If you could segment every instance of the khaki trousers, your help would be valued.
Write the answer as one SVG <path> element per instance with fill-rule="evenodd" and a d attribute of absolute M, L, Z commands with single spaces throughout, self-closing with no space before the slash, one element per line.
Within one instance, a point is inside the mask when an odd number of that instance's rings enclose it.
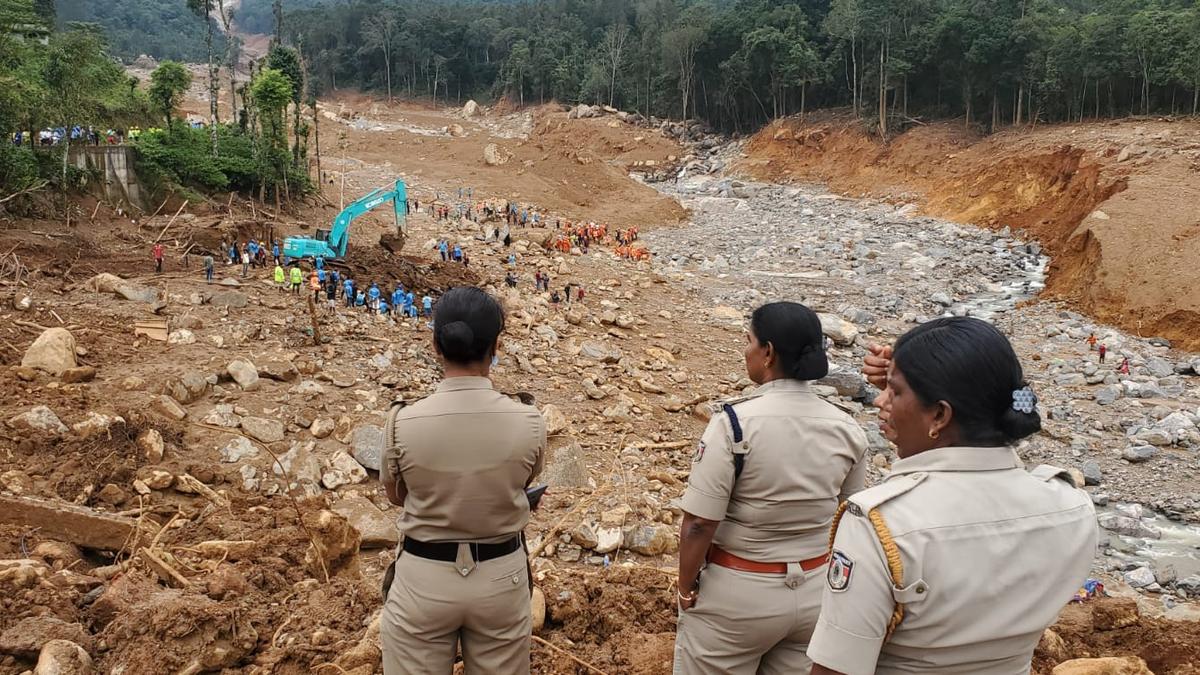
<path fill-rule="evenodd" d="M 479 563 L 465 578 L 453 562 L 433 561 L 405 553 L 397 560 L 394 580 L 385 603 L 380 621 L 384 675 L 450 675 L 460 643 L 467 675 L 496 673 L 526 675 L 530 672 L 530 594 L 524 549 L 508 555 Z"/>
<path fill-rule="evenodd" d="M 805 653 L 818 619 L 826 571 L 824 566 L 805 573 L 796 563 L 787 575 L 747 573 L 711 564 L 704 569 L 696 605 L 679 616 L 674 656 L 674 675 L 706 675 L 714 673 L 737 675 L 808 673 L 812 665 Z"/>

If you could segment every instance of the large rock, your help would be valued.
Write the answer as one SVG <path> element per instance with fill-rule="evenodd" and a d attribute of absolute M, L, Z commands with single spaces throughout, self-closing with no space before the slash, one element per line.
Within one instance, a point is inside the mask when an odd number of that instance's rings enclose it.
<path fill-rule="evenodd" d="M 1148 567 L 1140 567 L 1125 573 L 1123 578 L 1128 584 L 1134 588 L 1141 588 L 1156 583 L 1155 576 L 1153 570 Z"/>
<path fill-rule="evenodd" d="M 178 421 L 182 420 L 186 417 L 187 413 L 179 404 L 175 399 L 167 395 L 161 395 L 151 401 L 150 405 L 150 409 L 154 412 L 164 417 Z"/>
<path fill-rule="evenodd" d="M 365 424 L 354 429 L 350 442 L 354 459 L 364 467 L 376 471 L 381 471 L 383 436 L 383 429 L 377 425 Z"/>
<path fill-rule="evenodd" d="M 1094 460 L 1085 460 L 1081 467 L 1081 472 L 1084 478 L 1084 484 L 1090 486 L 1095 486 L 1100 485 L 1103 477 L 1102 470 L 1098 462 Z"/>
<path fill-rule="evenodd" d="M 1139 538 L 1160 539 L 1163 534 L 1158 529 L 1145 524 L 1138 518 L 1111 513 L 1103 513 L 1098 516 L 1098 523 L 1102 528 L 1122 535 Z"/>
<path fill-rule="evenodd" d="M 569 444 L 550 451 L 542 475 L 540 479 L 552 488 L 589 488 L 589 474 L 585 460 L 585 454 L 578 441 L 574 441 Z"/>
<path fill-rule="evenodd" d="M 22 619 L 0 634 L 0 653 L 13 655 L 31 659 L 37 656 L 46 642 L 52 640 L 66 640 L 92 648 L 92 637 L 84 627 L 77 623 L 69 623 L 53 616 L 35 616 Z"/>
<path fill-rule="evenodd" d="M 1146 461 L 1154 457 L 1158 452 L 1157 448 L 1149 445 L 1141 445 L 1139 446 L 1133 446 L 1126 449 L 1122 452 L 1122 457 L 1128 461 L 1134 463 L 1138 463 Z"/>
<path fill-rule="evenodd" d="M 503 150 L 495 143 L 491 143 L 486 146 L 483 153 L 483 157 L 486 164 L 490 166 L 498 166 L 506 164 L 511 157 L 511 154 Z"/>
<path fill-rule="evenodd" d="M 267 378 L 272 380 L 284 382 L 292 382 L 299 378 L 300 373 L 296 366 L 292 362 L 279 359 L 273 359 L 268 361 L 258 364 L 257 373 L 259 377 Z"/>
<path fill-rule="evenodd" d="M 653 523 L 639 525 L 626 529 L 624 533 L 624 547 L 642 555 L 655 556 L 673 552 L 678 549 L 678 540 L 675 528 L 664 524 Z"/>
<path fill-rule="evenodd" d="M 8 420 L 8 425 L 15 430 L 33 431 L 60 434 L 66 433 L 68 429 L 51 409 L 45 406 L 37 406 L 26 412 L 16 415 Z"/>
<path fill-rule="evenodd" d="M 318 439 L 325 438 L 332 434 L 336 427 L 336 422 L 329 418 L 318 418 L 310 425 L 309 430 L 313 437 Z"/>
<path fill-rule="evenodd" d="M 257 367 L 252 363 L 245 359 L 240 358 L 232 361 L 228 364 L 226 369 L 229 376 L 245 391 L 251 391 L 257 389 L 259 385 L 259 372 Z"/>
<path fill-rule="evenodd" d="M 592 341 L 582 343 L 580 350 L 580 355 L 584 358 L 600 361 L 604 363 L 617 363 L 621 357 L 621 352 L 618 348 L 610 346 L 606 344 Z"/>
<path fill-rule="evenodd" d="M 357 493 L 347 495 L 332 506 L 333 511 L 343 516 L 361 534 L 361 548 L 391 548 L 396 546 L 399 540 L 399 531 L 394 517 L 382 511 L 367 498 Z"/>
<path fill-rule="evenodd" d="M 1053 668 L 1052 675 L 1154 675 L 1142 658 L 1134 656 L 1126 656 L 1122 657 L 1084 658 L 1066 661 Z"/>
<path fill-rule="evenodd" d="M 475 100 L 470 100 L 463 106 L 462 115 L 465 118 L 472 118 L 479 114 L 479 107 Z"/>
<path fill-rule="evenodd" d="M 835 344 L 844 346 L 853 344 L 859 333 L 857 326 L 836 315 L 821 312 L 818 316 L 823 334 L 830 338 Z"/>
<path fill-rule="evenodd" d="M 1148 372 L 1155 377 L 1160 378 L 1168 377 L 1175 374 L 1175 367 L 1168 361 L 1160 357 L 1151 357 L 1146 362 L 1145 367 Z"/>
<path fill-rule="evenodd" d="M 303 483 L 315 485 L 321 480 L 322 465 L 320 460 L 314 452 L 314 446 L 313 442 L 303 443 L 294 442 L 288 452 L 279 456 L 278 461 L 272 463 L 272 472 L 278 476 L 288 476 L 293 486 Z"/>
<path fill-rule="evenodd" d="M 46 330 L 34 341 L 26 351 L 22 359 L 21 366 L 39 369 L 56 376 L 78 365 L 76 359 L 76 343 L 72 334 L 64 328 L 54 327 Z"/>
<path fill-rule="evenodd" d="M 850 371 L 838 371 L 829 373 L 826 377 L 815 382 L 819 385 L 830 386 L 837 390 L 838 395 L 848 397 L 857 400 L 864 398 L 866 391 L 866 383 L 864 379 L 858 372 Z"/>
<path fill-rule="evenodd" d="M 78 367 L 66 369 L 61 373 L 60 378 L 63 383 L 68 384 L 89 382 L 95 379 L 97 372 L 95 368 L 91 366 L 78 366 Z"/>
<path fill-rule="evenodd" d="M 270 443 L 284 440 L 284 427 L 282 423 L 276 420 L 269 420 L 264 418 L 254 417 L 243 417 L 241 421 L 241 427 L 251 437 L 264 443 Z"/>
<path fill-rule="evenodd" d="M 91 658 L 86 650 L 76 643 L 67 640 L 55 639 L 47 642 L 43 645 L 32 675 L 92 675 L 96 672 Z"/>
<path fill-rule="evenodd" d="M 147 462 L 154 464 L 160 462 L 163 458 L 165 450 L 165 446 L 163 438 L 161 434 L 158 430 L 150 428 L 143 431 L 137 438 L 137 444 Z"/>
<path fill-rule="evenodd" d="M 212 294 L 210 301 L 211 305 L 235 308 L 243 308 L 247 306 L 248 302 L 247 296 L 242 292 L 230 290 L 221 290 Z"/>
<path fill-rule="evenodd" d="M 240 436 L 235 436 L 224 446 L 220 450 L 221 461 L 227 463 L 236 463 L 244 460 L 257 458 L 259 454 L 259 450 L 257 446 L 247 438 Z"/>
<path fill-rule="evenodd" d="M 98 413 L 94 411 L 89 411 L 84 419 L 71 425 L 72 431 L 77 435 L 83 438 L 87 438 L 101 434 L 105 434 L 109 433 L 110 428 L 117 424 L 125 424 L 125 419 L 119 416 L 112 416 Z"/>
<path fill-rule="evenodd" d="M 567 430 L 569 426 L 569 422 L 566 416 L 558 406 L 554 404 L 548 404 L 543 407 L 542 414 L 546 424 L 547 435 L 550 436 L 561 433 Z"/>
<path fill-rule="evenodd" d="M 209 382 L 205 376 L 195 371 L 190 371 L 177 378 L 169 378 L 164 382 L 162 392 L 170 396 L 180 403 L 185 404 L 191 403 L 199 400 L 208 392 Z"/>
<path fill-rule="evenodd" d="M 322 474 L 321 482 L 324 487 L 331 490 L 346 485 L 363 483 L 368 477 L 366 471 L 356 460 L 344 451 L 337 451 L 330 462 L 330 467 Z"/>

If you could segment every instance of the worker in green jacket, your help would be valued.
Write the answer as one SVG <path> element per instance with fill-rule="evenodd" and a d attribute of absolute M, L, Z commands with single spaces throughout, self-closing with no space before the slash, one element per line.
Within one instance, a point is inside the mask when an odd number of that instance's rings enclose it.
<path fill-rule="evenodd" d="M 282 266 L 277 263 L 274 270 L 273 277 L 275 283 L 281 292 L 286 292 L 285 272 Z"/>
<path fill-rule="evenodd" d="M 290 279 L 292 291 L 293 293 L 298 295 L 303 282 L 303 276 L 300 268 L 298 264 L 293 264 L 290 270 Z"/>

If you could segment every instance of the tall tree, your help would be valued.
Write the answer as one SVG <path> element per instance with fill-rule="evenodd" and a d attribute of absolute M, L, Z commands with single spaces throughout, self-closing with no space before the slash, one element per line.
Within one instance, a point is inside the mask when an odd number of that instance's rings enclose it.
<path fill-rule="evenodd" d="M 606 29 L 600 45 L 602 55 L 607 69 L 608 79 L 609 106 L 614 105 L 617 80 L 620 71 L 624 63 L 624 55 L 629 36 L 629 27 L 623 20 L 611 25 Z"/>
<path fill-rule="evenodd" d="M 177 62 L 169 61 L 163 61 L 151 74 L 151 84 L 148 92 L 152 101 L 163 115 L 168 129 L 172 129 L 172 120 L 174 111 L 181 103 L 184 95 L 191 83 L 191 75 L 183 65 Z"/>
<path fill-rule="evenodd" d="M 211 151 L 214 157 L 218 155 L 217 128 L 219 117 L 219 80 L 213 41 L 214 25 L 211 14 L 214 8 L 214 0 L 187 0 L 188 7 L 199 16 L 203 17 L 205 26 L 205 41 L 207 52 L 208 82 L 208 91 L 210 102 L 210 113 L 209 126 L 211 145 Z"/>
<path fill-rule="evenodd" d="M 398 18 L 394 11 L 386 10 L 366 19 L 363 23 L 362 30 L 366 48 L 383 53 L 386 77 L 387 94 L 389 102 L 393 100 L 392 89 L 392 61 L 399 25 Z"/>

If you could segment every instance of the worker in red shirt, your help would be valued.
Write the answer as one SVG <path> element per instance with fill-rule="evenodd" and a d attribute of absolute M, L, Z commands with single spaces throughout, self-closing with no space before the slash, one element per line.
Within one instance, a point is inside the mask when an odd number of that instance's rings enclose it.
<path fill-rule="evenodd" d="M 161 243 L 156 243 L 153 247 L 153 254 L 156 265 L 156 273 L 162 273 L 163 269 L 164 247 Z"/>

